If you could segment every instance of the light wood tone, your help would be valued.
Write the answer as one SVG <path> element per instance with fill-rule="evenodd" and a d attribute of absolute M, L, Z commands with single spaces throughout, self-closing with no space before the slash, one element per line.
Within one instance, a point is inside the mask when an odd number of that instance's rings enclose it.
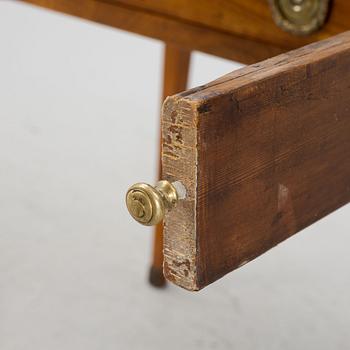
<path fill-rule="evenodd" d="M 165 218 L 165 274 L 168 279 L 189 290 L 201 289 L 229 272 L 243 265 L 302 229 L 349 202 L 350 194 L 350 31 L 334 37 L 238 70 L 202 87 L 179 94 L 167 99 L 163 107 L 163 179 L 170 181 L 180 180 L 187 188 L 187 197 Z"/>
<path fill-rule="evenodd" d="M 163 83 L 163 91 L 162 102 L 169 96 L 177 93 L 186 89 L 191 55 L 190 51 L 178 47 L 171 44 L 166 44 L 164 52 Z M 163 274 L 163 224 L 158 224 L 155 229 L 154 234 L 153 257 L 149 280 L 152 285 L 160 287 L 165 285 L 165 280 Z M 161 160 L 160 158 L 159 169 L 159 179 L 161 179 L 162 170 L 161 167 Z"/>
<path fill-rule="evenodd" d="M 303 37 L 292 35 L 285 32 L 275 25 L 272 17 L 270 8 L 267 0 L 201 0 L 197 1 L 181 0 L 109 0 L 113 3 L 122 3 L 145 9 L 164 16 L 169 16 L 178 20 L 204 25 L 215 30 L 221 31 L 277 47 L 284 48 L 285 51 L 311 43 L 350 29 L 350 1 L 346 0 L 339 0 L 333 1 L 329 18 L 326 25 L 319 31 L 314 34 Z"/>

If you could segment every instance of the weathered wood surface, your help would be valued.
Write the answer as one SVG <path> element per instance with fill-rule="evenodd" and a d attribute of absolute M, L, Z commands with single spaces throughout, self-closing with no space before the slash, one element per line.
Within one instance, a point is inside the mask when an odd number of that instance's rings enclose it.
<path fill-rule="evenodd" d="M 162 103 L 163 103 L 166 97 L 177 93 L 186 89 L 187 85 L 191 56 L 191 52 L 177 46 L 166 44 L 164 50 L 163 82 Z M 165 281 L 163 273 L 163 223 L 161 223 L 156 226 L 154 233 L 153 256 L 149 279 L 150 283 L 155 286 L 158 287 L 165 285 Z M 162 173 L 161 164 L 161 150 L 162 139 L 160 135 L 160 146 L 158 151 L 159 159 L 159 180 L 161 180 Z"/>
<path fill-rule="evenodd" d="M 23 1 L 118 28 L 154 38 L 183 47 L 188 50 L 197 50 L 248 64 L 253 63 L 314 41 L 325 38 L 340 32 L 350 29 L 350 21 L 348 20 L 350 12 L 350 2 L 346 0 L 335 0 L 330 17 L 324 28 L 315 34 L 305 37 L 298 37 L 284 32 L 274 24 L 267 1 L 246 0 L 248 1 L 234 0 L 229 1 L 221 0 L 204 0 L 198 1 L 176 0 L 157 0 L 153 1 L 135 0 L 21 0 Z"/>
<path fill-rule="evenodd" d="M 260 255 L 277 244 L 350 201 L 350 31 L 334 37 L 238 70 L 204 86 L 168 98 L 163 107 L 163 178 L 171 181 L 180 180 L 187 188 L 187 198 L 179 203 L 178 207 L 168 214 L 165 223 L 165 276 L 178 285 L 190 290 L 197 290 L 202 288 Z"/>

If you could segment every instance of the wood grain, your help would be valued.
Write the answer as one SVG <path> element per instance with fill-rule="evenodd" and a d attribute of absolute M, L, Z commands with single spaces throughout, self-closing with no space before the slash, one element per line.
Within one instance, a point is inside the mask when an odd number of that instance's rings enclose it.
<path fill-rule="evenodd" d="M 113 3 L 122 3 L 139 7 L 156 13 L 192 23 L 200 24 L 210 28 L 264 43 L 289 50 L 295 48 L 317 41 L 350 29 L 350 23 L 349 19 L 350 9 L 350 2 L 347 0 L 337 0 L 332 3 L 330 15 L 326 24 L 321 30 L 311 35 L 304 37 L 296 36 L 285 32 L 276 26 L 271 15 L 271 11 L 267 0 L 202 0 L 198 1 L 178 0 L 108 0 Z"/>
<path fill-rule="evenodd" d="M 181 98 L 177 98 L 175 94 L 175 97 L 167 98 L 163 106 L 162 121 L 162 135 L 163 139 L 162 148 L 162 178 L 172 182 L 180 180 L 187 190 L 186 200 L 179 201 L 177 205 L 167 217 L 164 223 L 164 274 L 167 279 L 189 290 L 195 289 L 197 276 L 196 271 L 196 258 L 197 254 L 196 237 L 196 197 L 197 129 L 196 110 L 192 110 L 192 104 Z"/>
<path fill-rule="evenodd" d="M 162 103 L 169 96 L 177 93 L 186 89 L 190 64 L 191 52 L 177 46 L 167 44 L 164 48 L 163 86 Z M 152 266 L 151 265 L 149 280 L 151 284 L 157 287 L 165 286 L 165 280 L 163 274 L 163 223 L 159 223 L 155 228 L 154 235 L 153 253 Z M 160 135 L 160 146 L 158 151 L 159 163 L 159 180 L 162 180 L 161 149 L 162 139 Z"/>
<path fill-rule="evenodd" d="M 201 289 L 231 271 L 243 265 L 314 222 L 349 202 L 350 196 L 350 31 L 334 37 L 238 70 L 204 86 L 174 96 L 166 100 L 163 110 L 163 179 L 183 181 L 189 195 L 176 210 L 167 216 L 165 227 L 165 274 L 168 279 L 189 290 Z"/>

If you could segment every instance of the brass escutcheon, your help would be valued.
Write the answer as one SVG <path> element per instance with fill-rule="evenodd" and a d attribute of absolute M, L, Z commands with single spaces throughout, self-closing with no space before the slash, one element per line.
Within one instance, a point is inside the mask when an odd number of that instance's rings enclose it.
<path fill-rule="evenodd" d="M 288 32 L 298 35 L 307 35 L 312 33 L 319 29 L 324 24 L 328 14 L 330 6 L 330 0 L 269 0 L 274 20 L 279 27 Z"/>
<path fill-rule="evenodd" d="M 163 180 L 157 183 L 154 187 L 145 183 L 139 183 L 135 184 L 128 189 L 126 196 L 126 204 L 129 212 L 136 221 L 144 225 L 149 226 L 158 224 L 164 219 L 165 213 L 175 207 L 178 200 L 178 195 L 175 187 L 170 182 Z"/>

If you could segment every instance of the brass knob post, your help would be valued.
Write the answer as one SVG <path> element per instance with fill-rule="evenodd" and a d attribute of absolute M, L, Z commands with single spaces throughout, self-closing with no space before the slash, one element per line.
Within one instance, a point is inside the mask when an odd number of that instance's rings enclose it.
<path fill-rule="evenodd" d="M 163 180 L 157 183 L 154 187 L 145 183 L 139 183 L 135 184 L 128 189 L 126 196 L 126 204 L 129 212 L 136 221 L 147 226 L 155 225 L 161 222 L 164 218 L 165 213 L 175 207 L 178 200 L 178 194 L 175 187 L 170 182 Z"/>

